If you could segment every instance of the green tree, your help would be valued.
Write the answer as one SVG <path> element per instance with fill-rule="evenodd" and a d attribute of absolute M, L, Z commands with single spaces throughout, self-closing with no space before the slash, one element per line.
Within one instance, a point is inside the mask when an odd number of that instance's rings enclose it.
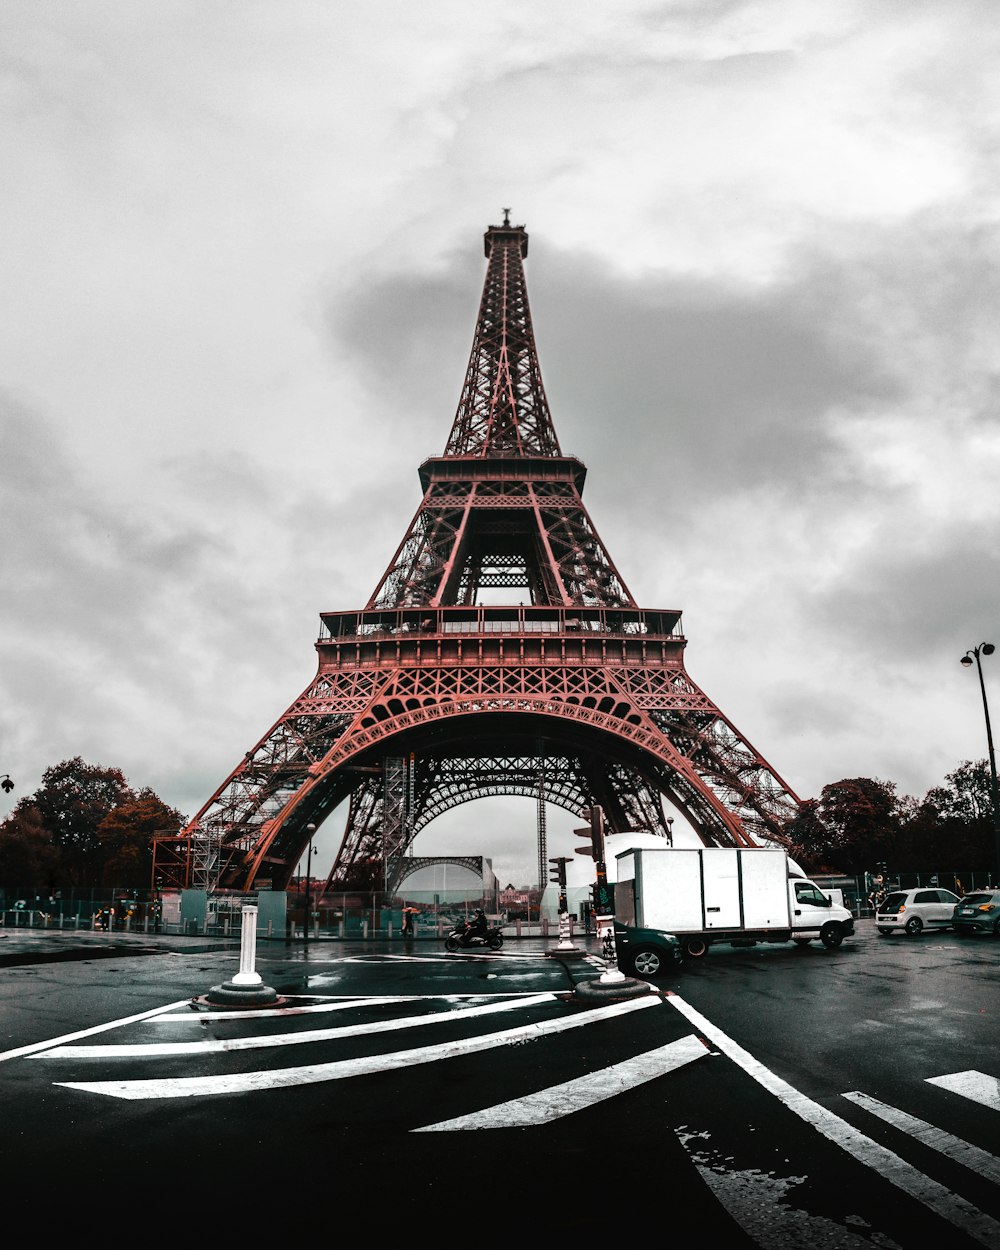
<path fill-rule="evenodd" d="M 932 788 L 911 814 L 904 827 L 901 843 L 904 851 L 900 867 L 939 867 L 975 870 L 992 866 L 994 859 L 990 773 L 987 759 L 966 761 L 946 777 L 946 785 Z"/>
<path fill-rule="evenodd" d="M 42 890 L 47 894 L 53 890 L 59 874 L 59 856 L 34 804 L 22 801 L 0 825 L 0 880 L 7 888 L 27 891 Z"/>
<path fill-rule="evenodd" d="M 62 874 L 68 883 L 74 885 L 91 885 L 101 881 L 105 852 L 98 832 L 101 823 L 109 813 L 132 795 L 125 777 L 119 769 L 87 764 L 79 755 L 47 769 L 43 774 L 42 785 L 28 801 L 34 804 L 53 843 L 59 849 Z"/>

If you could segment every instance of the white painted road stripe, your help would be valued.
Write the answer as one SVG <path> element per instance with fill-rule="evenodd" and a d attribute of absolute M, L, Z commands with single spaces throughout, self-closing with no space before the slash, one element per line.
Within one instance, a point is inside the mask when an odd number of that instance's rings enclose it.
<path fill-rule="evenodd" d="M 994 1250 L 1000 1240 L 1000 1224 L 956 1194 L 926 1176 L 901 1158 L 864 1135 L 830 1111 L 808 1098 L 768 1069 L 676 994 L 667 994 L 666 999 L 716 1046 L 792 1111 L 860 1162 L 876 1171 L 892 1184 L 928 1207 L 981 1243 Z"/>
<path fill-rule="evenodd" d="M 265 1008 L 227 1009 L 216 1011 L 198 1009 L 159 1017 L 157 1023 L 198 1023 L 208 1020 L 238 1020 L 254 1018 L 272 1018 L 329 1012 L 363 1005 L 428 1001 L 484 1001 L 489 999 L 530 997 L 524 990 L 489 994 L 376 995 L 347 995 L 341 996 L 313 995 L 283 996 L 283 1001 Z M 308 999 L 308 1005 L 294 1006 L 296 998 Z M 326 1000 L 319 1003 L 313 1002 L 317 997 Z M 190 1000 L 185 1005 L 190 1006 Z"/>
<path fill-rule="evenodd" d="M 189 1001 L 187 1012 L 160 1017 L 157 1023 L 173 1023 L 180 1022 L 198 1025 L 205 1020 L 240 1020 L 254 1018 L 278 1018 L 308 1014 L 325 1013 L 351 1008 L 366 1004 L 392 1003 L 417 1000 L 419 996 L 360 996 L 354 995 L 317 1003 L 311 1001 L 306 1005 L 296 1006 L 288 1004 L 295 999 L 284 995 L 282 1001 L 270 1006 L 257 1008 L 212 1010 L 192 1009 Z M 313 1000 L 316 996 L 310 994 L 303 997 Z"/>
<path fill-rule="evenodd" d="M 556 997 L 549 992 L 513 1000 L 507 999 L 476 1006 L 429 1013 L 417 1016 L 397 1017 L 360 1024 L 285 1033 L 226 1039 L 206 1039 L 188 1042 L 119 1044 L 88 1046 L 60 1046 L 35 1055 L 34 1059 L 69 1059 L 137 1058 L 196 1055 L 278 1047 L 400 1030 L 479 1017 L 543 1004 L 552 1005 Z M 340 1006 L 357 1006 L 353 1003 Z"/>
<path fill-rule="evenodd" d="M 932 1125 L 858 1091 L 844 1093 L 845 1098 L 925 1144 L 995 1183 L 1000 1183 L 1000 1158 Z"/>
<path fill-rule="evenodd" d="M 235 1074 L 227 1076 L 92 1082 L 59 1082 L 63 1087 L 125 1099 L 159 1099 L 239 1093 L 317 1083 L 392 1070 L 533 1040 L 547 1035 L 590 1025 L 661 1004 L 660 997 L 650 995 L 625 1001 L 591 1011 L 575 1013 L 553 1020 L 445 1044 L 338 1062 Z"/>
<path fill-rule="evenodd" d="M 189 1000 L 171 1003 L 158 1008 L 87 1029 L 78 1031 L 53 1039 L 24 1046 L 4 1052 L 0 1052 L 0 1061 L 32 1055 L 39 1051 L 81 1038 L 95 1035 L 108 1030 L 154 1017 L 162 1013 L 173 1011 L 186 1004 Z"/>
<path fill-rule="evenodd" d="M 934 1078 L 929 1078 L 927 1082 L 963 1096 L 975 1102 L 1000 1111 L 1000 1079 L 973 1070 Z"/>
<path fill-rule="evenodd" d="M 548 1122 L 594 1105 L 706 1056 L 710 1053 L 697 1037 L 691 1035 L 623 1062 L 518 1099 L 511 1100 L 473 1113 L 411 1130 L 419 1132 L 525 1127 Z"/>

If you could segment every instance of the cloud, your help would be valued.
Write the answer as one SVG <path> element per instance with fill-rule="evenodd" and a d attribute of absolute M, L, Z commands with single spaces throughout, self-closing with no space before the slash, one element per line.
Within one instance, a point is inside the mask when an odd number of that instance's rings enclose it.
<path fill-rule="evenodd" d="M 246 5 L 239 14 L 188 0 L 144 14 L 108 0 L 6 5 L 3 16 L 8 125 L 0 138 L 7 190 L 0 212 L 10 263 L 3 293 L 4 620 L 0 628 L 2 760 L 26 793 L 48 765 L 73 754 L 114 765 L 192 814 L 312 678 L 318 612 L 365 603 L 419 504 L 418 463 L 443 449 L 461 390 L 483 277 L 482 232 L 507 204 L 531 234 L 527 273 L 545 383 L 561 445 L 588 465 L 585 503 L 628 585 L 642 605 L 683 608 L 691 674 L 800 794 L 845 775 L 881 775 L 918 794 L 985 748 L 978 692 L 956 660 L 997 623 L 998 470 L 997 29 L 990 1 L 817 0 L 519 4 L 484 10 L 453 0 L 349 9 L 301 0 Z M 476 805 L 474 824 L 515 883 L 534 875 L 532 805 Z M 469 834 L 471 807 L 436 821 L 419 849 Z M 554 840 L 574 818 L 552 813 Z"/>

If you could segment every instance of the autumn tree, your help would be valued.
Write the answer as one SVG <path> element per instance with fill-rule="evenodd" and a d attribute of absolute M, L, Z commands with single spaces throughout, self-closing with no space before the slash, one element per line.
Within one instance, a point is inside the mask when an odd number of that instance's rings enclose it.
<path fill-rule="evenodd" d="M 784 833 L 791 839 L 793 858 L 800 858 L 815 872 L 830 871 L 858 875 L 880 860 L 891 858 L 900 830 L 901 800 L 897 797 L 895 783 L 861 777 L 843 779 L 824 786 L 818 800 L 808 800 L 801 805 L 798 814 L 785 824 Z"/>
<path fill-rule="evenodd" d="M 788 842 L 790 855 L 808 872 L 817 873 L 840 870 L 827 863 L 825 857 L 830 841 L 829 832 L 820 813 L 818 799 L 808 799 L 801 803 L 796 814 L 785 822 L 782 832 Z"/>
<path fill-rule="evenodd" d="M 91 886 L 101 884 L 142 887 L 149 884 L 151 873 L 151 845 L 154 833 L 176 833 L 185 821 L 179 812 L 165 804 L 150 788 L 133 791 L 120 769 L 88 764 L 77 756 L 45 770 L 39 790 L 20 801 L 9 817 L 0 824 L 0 881 L 8 885 Z"/>
<path fill-rule="evenodd" d="M 180 812 L 164 803 L 151 789 L 146 788 L 127 798 L 104 817 L 97 830 L 104 857 L 102 884 L 129 887 L 148 887 L 152 871 L 152 842 L 155 834 L 177 834 L 185 821 Z"/>

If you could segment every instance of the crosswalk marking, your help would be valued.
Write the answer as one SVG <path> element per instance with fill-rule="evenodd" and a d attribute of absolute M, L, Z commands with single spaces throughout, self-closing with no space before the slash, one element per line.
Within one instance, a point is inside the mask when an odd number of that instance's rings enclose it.
<path fill-rule="evenodd" d="M 438 1001 L 474 1003 L 503 998 L 522 999 L 529 995 L 522 990 L 483 994 L 445 994 L 379 995 L 320 995 L 312 993 L 297 996 L 287 995 L 277 1004 L 265 1007 L 239 1009 L 205 1010 L 200 1005 L 196 1012 L 191 1010 L 191 1001 L 186 1002 L 187 1011 L 157 1017 L 157 1023 L 199 1024 L 205 1021 L 225 1019 L 229 1021 L 259 1018 L 279 1018 L 311 1014 L 321 1014 L 362 1005 L 392 1004 Z M 307 1000 L 301 1004 L 296 1001 L 300 998 Z"/>
<path fill-rule="evenodd" d="M 411 1131 L 423 1132 L 532 1126 L 557 1119 L 615 1096 L 710 1054 L 698 1037 L 689 1035 L 676 1041 L 585 1076 L 547 1088 L 530 1095 L 495 1105 L 477 1112 L 417 1128 Z"/>
<path fill-rule="evenodd" d="M 87 1046 L 60 1046 L 32 1056 L 35 1060 L 58 1059 L 94 1059 L 196 1055 L 287 1046 L 400 1030 L 479 1017 L 543 1004 L 550 1005 L 557 1001 L 553 993 L 541 993 L 513 1000 L 509 999 L 474 1006 L 405 1017 L 394 1016 L 390 1019 L 329 1028 L 226 1039 L 207 1039 L 185 1042 L 114 1044 Z M 357 1006 L 357 1003 L 344 1003 L 340 1007 Z"/>
<path fill-rule="evenodd" d="M 963 1096 L 976 1103 L 1000 1110 L 1000 1079 L 974 1070 L 927 1079 L 929 1084 L 933 1084 Z"/>
<path fill-rule="evenodd" d="M 179 1007 L 186 1005 L 187 1000 L 171 1003 L 151 1010 L 64 1035 L 62 1037 L 19 1047 L 0 1053 L 0 1061 L 29 1056 L 60 1043 L 90 1036 L 129 1024 L 150 1019 L 164 1013 L 175 1011 Z"/>
<path fill-rule="evenodd" d="M 1000 1240 L 1000 1223 L 905 1161 L 793 1087 L 770 1070 L 678 995 L 671 993 L 665 998 L 699 1031 L 762 1086 L 780 1100 L 795 1114 L 821 1132 L 827 1139 L 866 1166 L 876 1171 L 892 1184 L 929 1208 L 982 1244 L 993 1250 Z"/>
<path fill-rule="evenodd" d="M 318 1083 L 387 1071 L 534 1040 L 544 1036 L 586 1026 L 661 1004 L 660 997 L 651 995 L 626 1000 L 593 1010 L 566 1015 L 555 1020 L 526 1025 L 499 1032 L 416 1049 L 343 1061 L 233 1074 L 226 1076 L 86 1082 L 56 1082 L 62 1087 L 124 1099 L 160 1099 L 240 1093 Z"/>
<path fill-rule="evenodd" d="M 1000 1183 L 1000 1159 L 985 1151 L 930 1124 L 858 1091 L 844 1093 L 844 1097 L 930 1147 L 996 1183 Z"/>

